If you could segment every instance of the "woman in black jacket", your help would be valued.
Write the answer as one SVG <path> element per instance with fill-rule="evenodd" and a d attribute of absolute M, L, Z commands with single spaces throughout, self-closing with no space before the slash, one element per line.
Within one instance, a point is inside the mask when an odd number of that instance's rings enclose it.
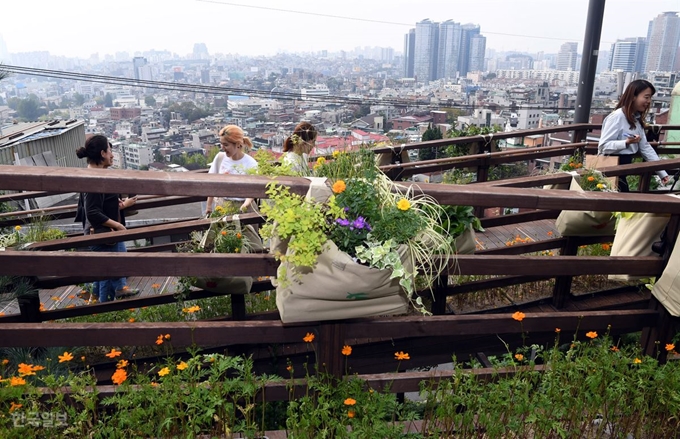
<path fill-rule="evenodd" d="M 118 194 L 88 193 L 81 193 L 80 200 L 81 214 L 75 220 L 82 220 L 85 234 L 93 234 L 126 230 L 123 209 L 136 204 L 137 197 L 121 199 Z M 102 135 L 94 135 L 86 140 L 85 145 L 76 151 L 78 157 L 87 159 L 88 169 L 105 169 L 113 165 L 113 154 L 111 150 L 111 145 L 106 137 Z M 125 278 L 119 278 L 95 282 L 95 296 L 101 302 L 111 301 L 117 296 L 138 294 L 138 290 L 132 290 L 127 287 Z M 99 244 L 91 247 L 91 251 L 102 252 L 126 252 L 124 241 L 110 244 Z"/>

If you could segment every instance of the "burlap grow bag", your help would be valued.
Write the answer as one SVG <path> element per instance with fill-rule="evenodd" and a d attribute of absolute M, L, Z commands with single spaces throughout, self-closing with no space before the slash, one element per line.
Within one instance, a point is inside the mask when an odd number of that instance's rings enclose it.
<path fill-rule="evenodd" d="M 476 237 L 474 229 L 472 225 L 468 225 L 468 226 L 463 233 L 454 239 L 454 250 L 456 254 L 473 254 L 476 250 Z"/>
<path fill-rule="evenodd" d="M 197 287 L 207 291 L 223 294 L 237 294 L 241 295 L 250 293 L 253 281 L 253 278 L 249 276 L 231 276 L 227 277 L 198 277 L 192 284 Z M 262 240 L 252 226 L 248 225 L 241 227 L 240 221 L 238 215 L 233 215 L 232 219 L 237 231 L 242 232 L 244 244 L 241 248 L 241 253 L 246 253 L 262 249 Z M 211 247 L 221 226 L 225 221 L 225 217 L 213 222 L 208 230 L 204 234 L 200 244 L 200 248 Z"/>
<path fill-rule="evenodd" d="M 652 293 L 673 317 L 680 317 L 680 240 L 677 240 L 666 267 L 661 276 L 652 289 Z"/>
<path fill-rule="evenodd" d="M 611 256 L 627 256 L 631 257 L 640 256 L 653 256 L 658 255 L 652 251 L 652 244 L 659 240 L 660 236 L 667 224 L 670 218 L 670 214 L 642 213 L 635 213 L 629 217 L 621 217 L 618 223 L 615 236 L 611 250 Z M 609 280 L 626 281 L 637 280 L 642 278 L 641 276 L 619 275 L 610 275 Z"/>
<path fill-rule="evenodd" d="M 340 251 L 330 239 L 325 245 L 326 249 L 319 257 L 314 269 L 297 280 L 290 279 L 291 268 L 283 261 L 277 270 L 288 269 L 289 279 L 286 286 L 277 285 L 277 305 L 282 322 L 286 323 L 343 319 L 385 315 L 403 314 L 407 311 L 409 303 L 399 284 L 398 279 L 390 279 L 391 270 L 378 270 L 355 262 L 347 253 Z M 413 270 L 405 246 L 402 250 L 402 261 L 408 270 Z"/>
<path fill-rule="evenodd" d="M 558 231 L 562 236 L 601 236 L 614 235 L 616 221 L 610 212 L 588 211 L 570 211 L 566 210 L 561 212 L 557 219 L 555 224 Z M 584 192 L 575 177 L 573 176 L 568 190 L 578 192 Z"/>
<path fill-rule="evenodd" d="M 288 323 L 355 318 L 373 316 L 402 314 L 407 311 L 409 302 L 396 279 L 390 279 L 391 270 L 378 270 L 355 262 L 347 253 L 340 251 L 332 241 L 328 240 L 324 245 L 324 250 L 317 260 L 317 265 L 297 279 L 293 279 L 292 273 L 295 267 L 284 261 L 279 266 L 277 280 L 272 281 L 276 287 L 278 308 L 282 322 Z M 324 178 L 309 178 L 311 184 L 306 198 L 325 203 L 332 193 Z M 411 259 L 407 257 L 407 247 L 401 246 L 400 251 L 402 262 L 408 271 L 413 271 Z M 287 241 L 278 241 L 272 244 L 271 252 L 287 253 Z M 284 286 L 278 282 L 282 269 L 286 271 L 288 280 Z"/>

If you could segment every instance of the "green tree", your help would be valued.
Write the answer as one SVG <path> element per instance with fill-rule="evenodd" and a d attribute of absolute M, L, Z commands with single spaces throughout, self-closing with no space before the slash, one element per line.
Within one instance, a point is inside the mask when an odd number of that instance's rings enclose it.
<path fill-rule="evenodd" d="M 156 105 L 156 100 L 152 95 L 149 95 L 145 96 L 145 104 L 150 107 L 155 107 Z"/>
<path fill-rule="evenodd" d="M 430 160 L 434 159 L 439 158 L 442 147 L 430 147 L 428 148 L 422 148 L 418 150 L 418 160 Z M 423 134 L 421 140 L 422 142 L 441 139 L 443 138 L 443 134 L 438 126 L 434 127 L 434 128 L 430 125 Z"/>
<path fill-rule="evenodd" d="M 79 93 L 75 93 L 73 97 L 74 102 L 75 100 L 76 105 L 81 106 L 83 105 L 85 101 L 85 97 L 81 94 Z"/>
<path fill-rule="evenodd" d="M 112 96 L 110 93 L 106 93 L 106 94 L 104 97 L 104 105 L 106 108 L 110 108 L 113 107 L 113 101 Z"/>
<path fill-rule="evenodd" d="M 39 99 L 35 95 L 31 94 L 28 98 L 19 100 L 16 106 L 16 110 L 18 114 L 19 118 L 28 121 L 33 121 L 37 120 L 42 116 L 47 114 L 47 109 L 43 107 Z"/>

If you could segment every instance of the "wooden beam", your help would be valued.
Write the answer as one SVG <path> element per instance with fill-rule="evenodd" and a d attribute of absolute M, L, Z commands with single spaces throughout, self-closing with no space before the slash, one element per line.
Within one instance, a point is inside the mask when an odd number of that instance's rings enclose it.
<path fill-rule="evenodd" d="M 137 346 L 152 345 L 159 334 L 170 334 L 173 346 L 210 345 L 230 346 L 244 344 L 296 343 L 302 340 L 306 333 L 314 332 L 318 325 L 314 323 L 285 325 L 278 321 L 251 321 L 213 322 L 194 321 L 190 322 L 134 323 L 66 323 L 55 324 L 33 323 L 4 323 L 0 332 L 0 346 L 8 347 L 91 346 Z M 406 335 L 410 337 L 485 335 L 496 334 L 518 334 L 524 332 L 552 332 L 556 326 L 566 331 L 582 330 L 606 331 L 608 325 L 617 330 L 635 330 L 655 324 L 659 314 L 653 310 L 622 310 L 620 311 L 527 313 L 522 323 L 513 320 L 510 314 L 490 315 L 386 317 L 371 319 L 359 319 L 334 323 L 343 325 L 344 339 L 363 339 L 368 334 L 376 338 L 387 338 Z"/>
<path fill-rule="evenodd" d="M 159 195 L 194 196 L 220 196 L 225 197 L 237 195 L 244 197 L 262 198 L 266 196 L 266 185 L 274 180 L 289 187 L 293 193 L 306 194 L 310 181 L 300 177 L 278 177 L 274 179 L 265 176 L 154 172 L 125 170 L 108 170 L 104 172 L 96 169 L 78 168 L 69 168 L 67 173 L 64 168 L 0 165 L 0 189 L 15 190 L 70 192 L 80 192 L 84 190 L 97 193 L 108 193 L 114 190 L 118 193 L 129 193 Z"/>

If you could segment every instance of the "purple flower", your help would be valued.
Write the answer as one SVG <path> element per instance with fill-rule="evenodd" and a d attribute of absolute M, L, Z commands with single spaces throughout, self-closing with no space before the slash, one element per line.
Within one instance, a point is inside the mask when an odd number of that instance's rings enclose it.
<path fill-rule="evenodd" d="M 350 225 L 350 221 L 346 219 L 338 218 L 337 220 L 336 218 L 336 223 L 341 226 L 348 226 Z"/>
<path fill-rule="evenodd" d="M 345 207 L 344 210 L 345 212 L 349 212 L 350 208 L 349 210 L 349 207 Z"/>
<path fill-rule="evenodd" d="M 357 229 L 366 229 L 370 231 L 370 226 L 361 215 L 353 222 L 353 226 Z"/>

